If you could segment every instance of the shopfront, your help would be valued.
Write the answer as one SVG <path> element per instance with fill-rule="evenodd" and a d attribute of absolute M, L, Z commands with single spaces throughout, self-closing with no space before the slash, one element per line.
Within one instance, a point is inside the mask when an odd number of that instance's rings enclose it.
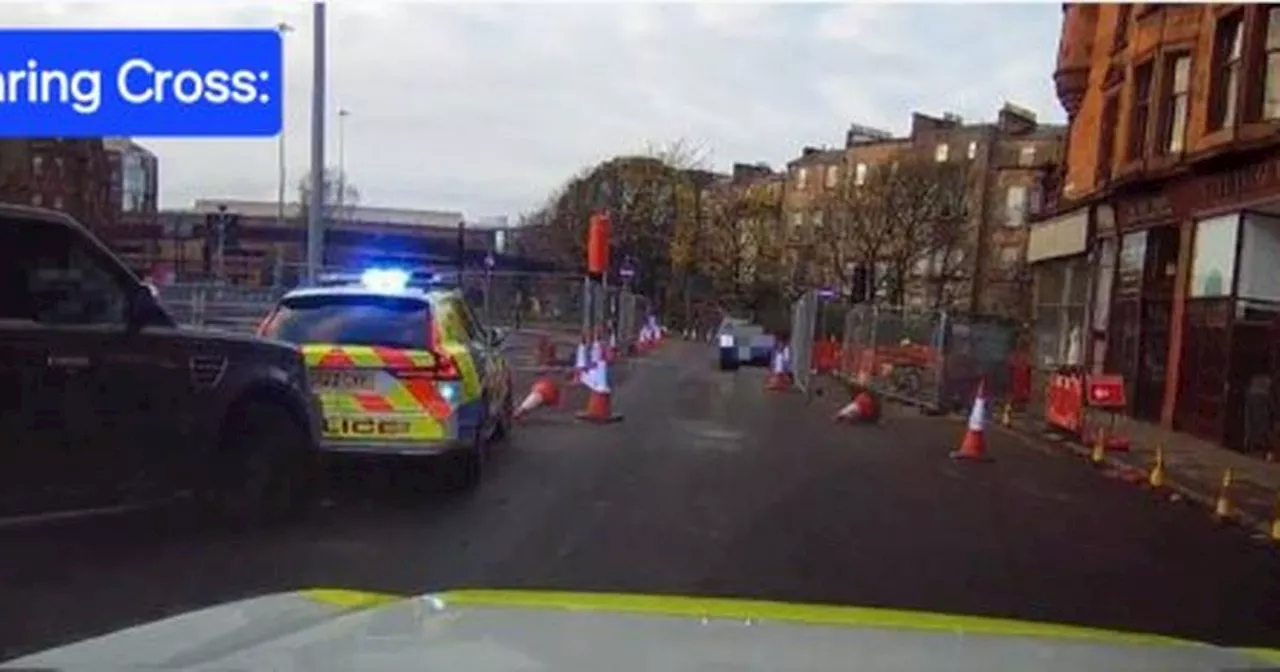
<path fill-rule="evenodd" d="M 1187 203 L 1188 251 L 1184 314 L 1173 427 L 1242 451 L 1260 452 L 1277 448 L 1275 412 L 1280 396 L 1273 381 L 1280 372 L 1280 157 L 1273 157 L 1187 180 L 1178 199 Z"/>
<path fill-rule="evenodd" d="M 1124 376 L 1131 416 L 1145 421 L 1160 422 L 1164 406 L 1179 250 L 1179 220 L 1171 199 L 1161 189 L 1115 198 L 1114 227 L 1099 226 L 1097 239 L 1099 280 L 1095 297 L 1095 360 L 1105 372 Z"/>
<path fill-rule="evenodd" d="M 1042 373 L 1066 367 L 1082 366 L 1085 362 L 1088 327 L 1088 301 L 1090 284 L 1089 233 L 1091 229 L 1092 207 L 1083 207 L 1034 224 L 1028 234 L 1027 259 L 1032 268 L 1034 283 L 1034 366 Z"/>

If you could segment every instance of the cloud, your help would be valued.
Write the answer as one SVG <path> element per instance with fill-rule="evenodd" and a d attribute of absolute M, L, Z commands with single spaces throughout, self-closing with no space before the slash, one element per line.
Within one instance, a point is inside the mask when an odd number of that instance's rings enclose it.
<path fill-rule="evenodd" d="M 707 145 L 723 170 L 735 161 L 785 163 L 804 145 L 837 144 L 851 121 L 905 132 L 911 111 L 955 111 L 969 118 L 991 118 L 1006 98 L 1032 108 L 1048 119 L 1061 119 L 1051 80 L 1060 13 L 1056 5 L 581 4 L 430 4 L 366 0 L 329 3 L 329 111 L 344 107 L 353 112 L 345 125 L 345 166 L 367 203 L 390 206 L 458 209 L 474 216 L 517 212 L 534 206 L 584 164 L 679 138 Z M 297 29 L 286 37 L 286 145 L 290 183 L 301 177 L 309 164 L 310 5 L 300 3 L 170 1 L 4 4 L 9 25 L 87 26 L 269 26 L 285 20 Z M 197 197 L 274 198 L 277 190 L 276 141 L 142 139 L 161 156 L 162 205 L 181 208 Z M 336 161 L 337 119 L 329 115 L 329 162 Z"/>

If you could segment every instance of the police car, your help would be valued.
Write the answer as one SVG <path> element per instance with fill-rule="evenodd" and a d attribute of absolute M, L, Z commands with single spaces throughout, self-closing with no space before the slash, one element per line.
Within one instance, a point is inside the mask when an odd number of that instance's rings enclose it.
<path fill-rule="evenodd" d="M 326 276 L 317 285 L 287 293 L 260 326 L 259 335 L 298 344 L 306 360 L 311 387 L 320 399 L 323 412 L 322 452 L 428 457 L 440 459 L 446 486 L 455 490 L 469 489 L 478 483 L 491 442 L 504 438 L 512 427 L 513 405 L 512 374 L 500 350 L 505 333 L 482 325 L 457 288 L 439 273 L 373 268 L 357 276 Z"/>

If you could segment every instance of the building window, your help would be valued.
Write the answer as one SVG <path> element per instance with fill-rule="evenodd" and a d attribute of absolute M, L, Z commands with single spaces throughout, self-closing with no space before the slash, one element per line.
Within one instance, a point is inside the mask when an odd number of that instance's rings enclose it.
<path fill-rule="evenodd" d="M 1019 165 L 1024 167 L 1033 165 L 1035 161 L 1036 149 L 1034 145 L 1025 145 L 1020 148 L 1019 157 Z"/>
<path fill-rule="evenodd" d="M 966 155 L 968 160 L 975 160 L 977 155 L 978 145 L 978 141 L 970 141 L 967 147 L 967 151 Z"/>
<path fill-rule="evenodd" d="M 1267 11 L 1265 46 L 1265 54 L 1264 95 L 1262 111 L 1263 118 L 1269 120 L 1280 119 L 1280 7 L 1270 7 Z"/>
<path fill-rule="evenodd" d="M 31 198 L 31 202 L 33 206 L 39 207 L 43 206 L 44 199 L 43 198 L 43 194 L 37 192 L 32 194 Z"/>
<path fill-rule="evenodd" d="M 1025 186 L 1019 185 L 1013 185 L 1008 187 L 1006 194 L 1005 225 L 1011 227 L 1019 227 L 1024 224 L 1027 207 L 1027 190 Z"/>
<path fill-rule="evenodd" d="M 948 162 L 949 149 L 949 145 L 945 143 L 937 145 L 935 149 L 935 160 L 940 163 Z"/>
<path fill-rule="evenodd" d="M 43 157 L 39 155 L 36 155 L 31 158 L 31 167 L 33 175 L 37 177 L 41 175 L 43 166 Z"/>
<path fill-rule="evenodd" d="M 810 218 L 811 226 L 816 227 L 814 228 L 822 227 L 825 221 L 824 214 L 825 214 L 823 210 L 815 210 L 811 213 Z"/>
<path fill-rule="evenodd" d="M 63 157 L 56 157 L 54 161 L 55 163 L 55 171 L 57 176 L 61 177 L 65 175 L 65 163 Z"/>
<path fill-rule="evenodd" d="M 1196 223 L 1191 278 L 1190 296 L 1197 298 L 1221 297 L 1230 295 L 1233 289 L 1240 218 L 1237 213 L 1202 220 Z"/>
<path fill-rule="evenodd" d="M 1153 75 L 1153 63 L 1149 61 L 1136 67 L 1132 109 L 1129 126 L 1129 133 L 1127 151 L 1127 159 L 1132 160 L 1141 158 L 1145 153 L 1147 131 L 1150 117 L 1150 111 Z"/>
<path fill-rule="evenodd" d="M 793 212 L 791 216 L 791 229 L 800 229 L 803 225 L 803 213 L 799 212 Z"/>
<path fill-rule="evenodd" d="M 52 207 L 58 210 L 62 210 L 64 206 L 64 198 L 60 195 L 58 195 L 53 198 L 53 202 Z"/>
<path fill-rule="evenodd" d="M 798 169 L 796 183 L 797 181 L 797 188 L 801 190 L 806 189 L 808 180 L 808 169 L 803 167 Z"/>
<path fill-rule="evenodd" d="M 1036 360 L 1041 367 L 1048 368 L 1065 365 L 1078 365 L 1083 363 L 1085 314 L 1089 268 L 1082 254 L 1074 258 L 1058 259 L 1036 264 L 1034 273 L 1035 329 Z"/>
<path fill-rule="evenodd" d="M 1214 131 L 1234 125 L 1236 117 L 1241 72 L 1242 56 L 1243 29 L 1242 12 L 1237 12 L 1219 20 L 1215 31 L 1210 105 L 1209 130 Z"/>
<path fill-rule="evenodd" d="M 1181 152 L 1184 147 L 1188 115 L 1191 66 L 1191 56 L 1184 53 L 1169 56 L 1166 61 L 1165 86 L 1167 91 L 1162 113 L 1162 134 L 1160 148 L 1163 152 L 1171 154 Z"/>
<path fill-rule="evenodd" d="M 855 168 L 855 177 L 854 182 L 856 186 L 862 186 L 865 184 L 867 176 L 868 168 L 867 164 L 863 163 L 858 163 Z"/>
<path fill-rule="evenodd" d="M 1114 162 L 1114 145 L 1119 123 L 1119 115 L 1118 95 L 1113 93 L 1105 98 L 1098 139 L 1097 164 L 1095 168 L 1099 183 L 1110 179 Z"/>
<path fill-rule="evenodd" d="M 827 166 L 825 175 L 826 181 L 826 188 L 831 189 L 837 185 L 839 178 L 839 166 L 835 165 Z"/>
<path fill-rule="evenodd" d="M 1014 267 L 1020 264 L 1021 260 L 1021 247 L 1012 246 L 1005 246 L 1000 249 L 1000 261 L 1007 267 Z"/>

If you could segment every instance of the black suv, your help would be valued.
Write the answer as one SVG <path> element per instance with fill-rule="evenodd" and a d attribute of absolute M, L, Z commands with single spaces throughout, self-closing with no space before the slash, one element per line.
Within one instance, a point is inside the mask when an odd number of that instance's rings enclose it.
<path fill-rule="evenodd" d="M 0 528 L 157 502 L 182 494 L 194 494 L 241 522 L 261 522 L 295 512 L 312 495 L 320 420 L 318 405 L 309 390 L 304 362 L 298 349 L 279 342 L 178 328 L 147 287 L 86 229 L 67 215 L 42 209 L 0 204 Z"/>

